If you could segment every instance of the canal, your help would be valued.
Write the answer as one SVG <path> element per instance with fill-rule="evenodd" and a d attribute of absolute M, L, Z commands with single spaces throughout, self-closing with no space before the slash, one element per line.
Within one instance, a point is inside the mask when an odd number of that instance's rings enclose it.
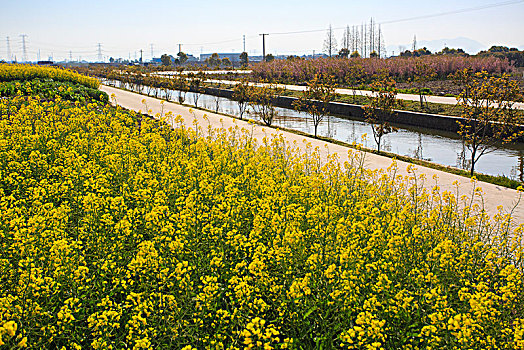
<path fill-rule="evenodd" d="M 397 125 L 397 131 L 386 135 L 383 138 L 381 149 L 385 151 L 400 155 L 424 160 L 439 164 L 469 170 L 469 152 L 458 135 L 454 133 L 431 129 Z M 515 144 L 503 145 L 480 158 L 476 165 L 476 172 L 492 175 L 502 175 L 515 180 L 524 181 L 524 142 Z M 329 115 L 319 124 L 318 135 L 348 143 L 359 143 L 368 148 L 377 149 L 370 124 L 363 121 L 334 115 Z M 239 109 L 237 103 L 230 99 L 203 94 L 196 95 L 188 91 L 185 95 L 184 104 L 194 105 L 196 96 L 198 106 L 211 110 L 231 115 L 239 116 Z M 314 126 L 307 113 L 283 108 L 276 107 L 278 117 L 274 119 L 272 125 L 284 128 L 296 130 L 310 134 L 314 134 Z M 161 90 L 150 89 L 149 94 L 161 98 L 165 98 L 165 92 Z M 167 91 L 171 101 L 178 101 L 178 91 Z M 255 120 L 256 118 L 250 107 L 243 116 L 247 119 Z M 141 92 L 147 94 L 144 87 Z"/>

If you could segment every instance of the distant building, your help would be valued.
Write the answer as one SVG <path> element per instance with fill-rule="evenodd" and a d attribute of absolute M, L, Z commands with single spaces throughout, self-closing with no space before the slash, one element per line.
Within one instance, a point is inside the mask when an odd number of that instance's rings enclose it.
<path fill-rule="evenodd" d="M 233 63 L 238 63 L 240 60 L 240 53 L 218 53 L 220 59 L 229 58 L 229 60 Z M 206 54 L 208 53 L 204 54 L 200 54 L 200 61 L 203 62 L 207 59 L 211 57 L 212 53 Z"/>

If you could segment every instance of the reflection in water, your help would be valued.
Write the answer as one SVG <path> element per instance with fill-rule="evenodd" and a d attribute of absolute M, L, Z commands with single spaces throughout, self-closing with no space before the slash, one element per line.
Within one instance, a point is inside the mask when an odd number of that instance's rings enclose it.
<path fill-rule="evenodd" d="M 518 162 L 519 166 L 519 180 L 522 182 L 524 182 L 524 158 L 523 153 L 524 153 L 521 149 L 519 152 L 519 158 Z"/>
<path fill-rule="evenodd" d="M 413 155 L 414 158 L 419 159 L 423 159 L 423 151 L 422 134 L 420 133 L 418 133 L 418 142 L 417 146 L 414 150 Z"/>
<path fill-rule="evenodd" d="M 512 169 L 511 173 L 512 177 L 517 178 L 520 182 L 524 182 L 524 152 L 523 150 L 519 150 L 518 159 L 517 165 Z"/>
<path fill-rule="evenodd" d="M 457 135 L 449 132 L 414 127 L 396 126 L 398 131 L 384 136 L 384 150 L 397 154 L 428 160 L 443 165 L 469 169 L 470 162 L 468 149 Z M 476 166 L 477 171 L 492 175 L 504 175 L 517 180 L 523 181 L 524 173 L 524 143 L 519 143 L 498 149 L 481 157 Z M 376 148 L 376 143 L 361 139 L 364 134 L 371 135 L 372 131 L 370 125 L 362 121 L 349 119 L 331 115 L 325 118 L 319 125 L 318 130 L 319 135 L 349 143 L 358 142 L 369 148 Z M 313 134 L 314 128 L 309 116 L 305 113 L 283 108 L 276 108 L 278 115 L 274 120 L 273 125 Z M 187 93 L 185 101 L 211 110 L 219 110 L 224 113 L 239 116 L 238 105 L 233 100 L 202 94 Z M 165 99 L 165 92 L 154 89 L 148 91 L 143 87 L 142 92 Z M 256 118 L 250 109 L 244 115 L 248 120 Z M 169 92 L 175 96 L 176 92 Z"/>

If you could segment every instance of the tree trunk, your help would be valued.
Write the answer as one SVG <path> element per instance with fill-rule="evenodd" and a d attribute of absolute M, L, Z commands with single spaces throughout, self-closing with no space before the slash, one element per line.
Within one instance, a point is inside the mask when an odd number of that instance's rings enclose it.
<path fill-rule="evenodd" d="M 473 176 L 474 176 L 474 170 L 476 161 L 475 160 L 476 150 L 474 150 L 472 151 L 471 164 L 471 168 L 470 175 Z"/>

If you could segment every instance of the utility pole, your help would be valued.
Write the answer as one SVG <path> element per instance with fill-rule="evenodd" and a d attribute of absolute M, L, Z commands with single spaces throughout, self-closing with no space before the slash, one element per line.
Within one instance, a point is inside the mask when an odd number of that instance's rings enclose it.
<path fill-rule="evenodd" d="M 144 50 L 140 49 L 140 61 L 141 65 L 143 61 L 143 51 Z"/>
<path fill-rule="evenodd" d="M 40 61 L 41 57 L 41 53 L 39 48 L 37 56 L 37 61 Z"/>
<path fill-rule="evenodd" d="M 11 51 L 10 45 L 9 36 L 6 37 L 7 45 L 7 60 L 8 62 L 12 61 L 11 56 L 12 56 Z"/>
<path fill-rule="evenodd" d="M 153 61 L 154 55 L 153 44 L 150 44 L 151 54 L 151 58 Z"/>
<path fill-rule="evenodd" d="M 416 35 L 414 35 L 413 42 L 412 46 L 413 52 L 416 51 L 417 45 Z"/>
<path fill-rule="evenodd" d="M 246 52 L 246 48 L 245 35 L 243 35 L 243 52 Z"/>
<path fill-rule="evenodd" d="M 103 58 L 102 57 L 102 52 L 101 43 L 98 43 L 98 50 L 97 48 L 98 54 L 98 61 L 101 62 L 102 62 Z"/>
<path fill-rule="evenodd" d="M 179 46 L 179 50 L 178 53 L 181 53 L 182 51 L 182 44 L 179 43 L 178 46 Z"/>
<path fill-rule="evenodd" d="M 27 57 L 26 41 L 25 40 L 27 36 L 26 34 L 21 34 L 22 39 L 23 55 L 22 62 L 26 62 L 27 58 Z"/>
<path fill-rule="evenodd" d="M 72 52 L 70 49 L 69 54 L 70 62 L 74 61 L 73 60 L 72 56 Z"/>
<path fill-rule="evenodd" d="M 269 35 L 270 34 L 264 33 L 266 34 L 259 34 L 261 37 L 262 35 L 262 37 L 263 59 L 264 63 L 266 61 L 265 46 L 265 37 Z"/>

